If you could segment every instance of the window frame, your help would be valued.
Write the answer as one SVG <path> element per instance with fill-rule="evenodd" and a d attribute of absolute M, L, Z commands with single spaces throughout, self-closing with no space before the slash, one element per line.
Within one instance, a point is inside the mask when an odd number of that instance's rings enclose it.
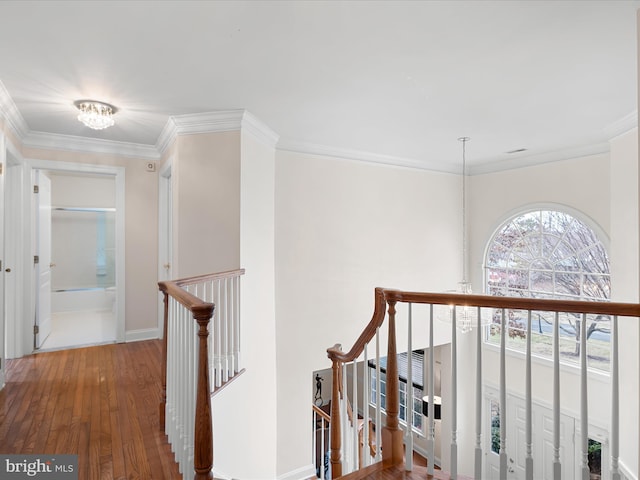
<path fill-rule="evenodd" d="M 533 298 L 565 298 L 610 301 L 611 295 L 611 278 L 609 238 L 597 223 L 580 212 L 562 205 L 550 204 L 535 204 L 511 212 L 502 219 L 491 235 L 485 246 L 482 269 L 483 290 L 488 296 L 500 291 L 512 295 L 518 291 L 525 292 L 533 291 Z M 517 225 L 519 219 L 541 212 L 555 212 L 570 218 L 571 222 L 564 225 L 568 226 L 559 237 L 556 247 L 567 239 L 567 232 L 570 233 L 575 221 L 579 222 L 581 226 L 589 229 L 592 237 L 597 242 L 587 245 L 587 250 L 583 250 L 572 245 L 572 258 L 576 258 L 576 252 L 581 253 L 600 247 L 605 256 L 607 272 L 594 272 L 584 268 L 584 264 L 580 262 L 580 269 L 572 271 L 558 268 L 551 270 L 553 277 L 553 287 L 549 293 L 541 290 L 530 289 L 531 285 L 530 272 L 539 270 L 531 266 L 543 257 L 538 257 L 532 260 L 527 264 L 526 273 L 528 280 L 527 288 L 520 290 L 512 288 L 508 281 L 505 285 L 492 287 L 490 276 L 496 270 L 502 270 L 503 275 L 512 269 L 509 261 L 517 243 L 527 244 L 527 233 L 504 250 L 505 254 L 502 258 L 506 261 L 501 265 L 492 266 L 490 262 L 494 246 L 504 245 L 496 239 L 512 226 Z M 601 275 L 606 278 L 606 287 L 603 291 L 609 296 L 601 297 L 588 296 L 584 289 L 584 283 L 580 283 L 580 295 L 557 295 L 556 274 L 576 273 L 585 278 L 591 275 Z M 491 340 L 491 325 L 485 329 L 484 338 L 484 344 L 492 348 L 496 348 L 498 344 Z M 588 370 L 608 375 L 609 363 L 606 361 L 595 367 L 590 366 Z M 524 354 L 524 346 L 516 347 L 516 341 L 506 347 L 509 352 Z M 533 356 L 546 361 L 551 361 L 553 357 L 543 352 L 532 352 Z M 549 231 L 544 229 L 546 219 L 537 218 L 540 234 L 545 235 Z M 561 364 L 571 367 L 577 367 L 577 362 L 562 358 Z M 610 332 L 603 333 L 609 340 L 599 340 L 607 345 L 610 352 Z M 587 349 L 593 348 L 594 342 L 588 343 Z M 533 229 L 528 234 L 539 235 Z M 507 318 L 507 327 L 509 332 L 509 320 Z M 517 333 L 517 328 L 510 328 Z M 563 336 L 565 340 L 571 337 Z"/>

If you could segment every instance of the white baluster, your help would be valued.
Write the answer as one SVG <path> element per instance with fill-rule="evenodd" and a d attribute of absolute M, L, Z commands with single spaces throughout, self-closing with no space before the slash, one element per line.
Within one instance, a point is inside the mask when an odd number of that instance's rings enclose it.
<path fill-rule="evenodd" d="M 370 418 L 369 420 L 370 388 L 369 376 L 368 357 L 368 342 L 364 347 L 363 353 L 364 357 L 363 364 L 363 401 L 362 399 L 363 408 L 363 466 L 368 466 L 371 462 L 371 457 L 369 449 L 369 426 Z"/>
<path fill-rule="evenodd" d="M 457 477 L 457 330 L 456 326 L 457 322 L 456 313 L 457 308 L 454 306 L 452 311 L 451 352 L 451 432 L 451 466 L 450 479 L 455 480 Z"/>
<path fill-rule="evenodd" d="M 532 313 L 529 309 L 528 313 L 526 345 L 526 359 L 525 382 L 526 397 L 525 401 L 526 405 L 526 417 L 525 448 L 526 452 L 525 465 L 525 472 L 526 480 L 533 480 L 533 468 L 532 445 L 532 379 L 531 362 L 532 358 L 531 354 L 532 318 Z"/>
<path fill-rule="evenodd" d="M 506 480 L 508 463 L 507 465 L 506 438 L 506 388 L 506 337 L 508 334 L 506 326 L 506 314 L 505 309 L 501 309 L 501 333 L 500 356 L 500 455 L 500 480 Z"/>
<path fill-rule="evenodd" d="M 482 327 L 481 307 L 477 307 L 477 314 L 476 349 L 476 403 L 475 420 L 476 434 L 475 451 L 474 474 L 475 478 L 479 480 L 482 476 L 482 458 L 483 458 L 481 441 L 482 429 L 482 404 L 483 400 L 482 395 L 482 336 L 483 332 Z"/>
<path fill-rule="evenodd" d="M 559 313 L 556 311 L 554 326 L 554 344 L 553 353 L 554 375 L 553 411 L 554 425 L 553 466 L 554 480 L 561 480 L 560 445 L 560 363 L 559 330 Z"/>
<path fill-rule="evenodd" d="M 358 464 L 359 441 L 358 422 L 359 422 L 358 415 L 358 381 L 357 362 L 355 359 L 352 363 L 352 376 L 353 402 L 352 407 L 353 413 L 352 417 L 353 435 L 354 464 L 354 470 L 361 468 Z"/>
<path fill-rule="evenodd" d="M 614 316 L 612 320 L 611 339 L 611 371 L 612 393 L 612 402 L 611 406 L 612 410 L 611 429 L 611 480 L 620 480 L 621 476 L 619 470 L 619 378 L 618 351 L 618 317 Z"/>
<path fill-rule="evenodd" d="M 413 435 L 412 431 L 413 425 L 413 393 L 412 338 L 412 304 L 408 303 L 408 334 L 407 357 L 407 384 L 405 400 L 406 434 L 406 438 L 405 443 L 406 447 L 405 458 L 405 471 L 412 471 L 413 467 Z"/>
<path fill-rule="evenodd" d="M 432 303 L 430 306 L 429 329 L 429 373 L 428 396 L 429 400 L 428 405 L 428 417 L 429 423 L 427 441 L 428 462 L 427 471 L 428 475 L 434 475 L 435 445 L 435 431 L 434 414 L 435 410 L 434 403 L 434 342 L 434 330 L 433 326 L 434 322 L 434 307 Z"/>
<path fill-rule="evenodd" d="M 589 480 L 590 476 L 590 472 L 588 464 L 588 410 L 587 367 L 587 346 L 586 341 L 587 337 L 586 333 L 587 329 L 587 315 L 583 313 L 580 333 L 581 365 L 581 458 L 581 475 L 583 480 Z"/>

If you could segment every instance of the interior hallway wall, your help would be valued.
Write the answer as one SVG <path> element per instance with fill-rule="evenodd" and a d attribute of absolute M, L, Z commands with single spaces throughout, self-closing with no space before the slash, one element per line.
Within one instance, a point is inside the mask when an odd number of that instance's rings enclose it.
<path fill-rule="evenodd" d="M 146 172 L 146 160 L 135 158 L 106 154 L 72 152 L 63 150 L 48 150 L 29 147 L 23 147 L 23 156 L 27 159 L 32 159 L 125 167 L 125 261 L 126 265 L 125 290 L 125 331 L 130 332 L 144 332 L 152 338 L 157 327 L 158 304 L 157 287 L 158 227 L 158 180 L 156 172 Z"/>
<path fill-rule="evenodd" d="M 278 473 L 294 471 L 311 462 L 313 435 L 311 417 L 312 393 L 311 372 L 331 367 L 325 349 L 339 342 L 348 350 L 371 319 L 375 286 L 421 291 L 442 291 L 456 289 L 461 273 L 460 181 L 458 176 L 291 152 L 277 151 L 276 156 L 276 245 L 276 304 L 278 427 Z"/>

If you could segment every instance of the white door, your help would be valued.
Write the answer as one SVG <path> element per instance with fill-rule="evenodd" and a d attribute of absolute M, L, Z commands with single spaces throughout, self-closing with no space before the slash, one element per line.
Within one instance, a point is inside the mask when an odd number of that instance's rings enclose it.
<path fill-rule="evenodd" d="M 37 287 L 36 327 L 34 331 L 35 338 L 34 343 L 36 349 L 40 348 L 51 332 L 51 213 L 51 183 L 49 178 L 41 172 L 36 173 L 38 191 L 36 195 L 38 208 L 37 213 L 37 249 L 38 261 L 36 265 L 38 282 Z"/>
<path fill-rule="evenodd" d="M 511 480 L 525 480 L 526 450 L 526 412 L 525 401 L 518 397 L 507 395 L 507 478 Z M 532 441 L 533 477 L 537 480 L 553 480 L 553 441 L 554 435 L 552 410 L 537 404 L 532 404 Z M 575 420 L 571 417 L 560 414 L 560 460 L 562 467 L 562 478 L 570 479 L 575 478 L 574 451 L 575 453 L 574 438 Z M 487 456 L 486 468 L 488 479 L 499 479 L 499 455 L 491 450 L 490 440 Z M 489 403 L 497 401 L 494 399 L 489 399 Z M 494 415 L 496 405 L 494 402 Z"/>

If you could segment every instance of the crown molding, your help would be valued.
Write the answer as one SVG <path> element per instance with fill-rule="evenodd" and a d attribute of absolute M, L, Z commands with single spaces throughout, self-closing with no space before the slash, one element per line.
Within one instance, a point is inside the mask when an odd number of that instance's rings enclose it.
<path fill-rule="evenodd" d="M 18 109 L 2 82 L 0 80 L 0 117 L 3 117 L 8 125 L 13 131 L 14 135 L 19 138 L 25 137 L 30 131 L 28 126 Z"/>
<path fill-rule="evenodd" d="M 240 130 L 243 116 L 246 110 L 239 109 L 237 110 L 228 110 L 171 116 L 158 138 L 155 147 L 162 156 L 178 135 L 184 135 L 223 132 Z"/>
<path fill-rule="evenodd" d="M 296 141 L 281 140 L 277 146 L 277 150 L 313 155 L 333 157 L 342 159 L 360 161 L 379 164 L 433 171 L 448 173 L 458 173 L 457 165 L 449 165 L 437 162 L 400 157 L 350 149 L 332 147 Z"/>
<path fill-rule="evenodd" d="M 254 115 L 243 109 L 236 109 L 172 116 L 168 120 L 156 143 L 156 148 L 162 156 L 173 142 L 177 136 L 184 135 L 212 133 L 232 131 L 238 131 L 245 129 L 257 139 L 268 146 L 275 147 L 280 136 Z"/>
<path fill-rule="evenodd" d="M 511 156 L 496 161 L 483 163 L 475 166 L 469 166 L 468 171 L 469 176 L 492 173 L 516 169 L 548 163 L 607 153 L 611 150 L 608 142 L 584 146 L 580 146 L 564 149 L 555 150 L 527 156 Z"/>
<path fill-rule="evenodd" d="M 83 152 L 99 154 L 111 154 L 123 156 L 135 157 L 147 160 L 160 160 L 160 155 L 154 146 L 141 144 L 113 141 L 107 140 L 41 132 L 30 132 L 21 139 L 24 147 Z"/>
<path fill-rule="evenodd" d="M 279 140 L 279 135 L 254 115 L 247 111 L 245 111 L 242 120 L 242 128 L 248 132 L 259 141 L 269 147 L 275 148 Z"/>
<path fill-rule="evenodd" d="M 634 110 L 634 111 L 630 113 L 618 120 L 612 123 L 603 129 L 606 136 L 610 141 L 616 137 L 626 133 L 631 130 L 638 127 L 638 110 Z"/>

